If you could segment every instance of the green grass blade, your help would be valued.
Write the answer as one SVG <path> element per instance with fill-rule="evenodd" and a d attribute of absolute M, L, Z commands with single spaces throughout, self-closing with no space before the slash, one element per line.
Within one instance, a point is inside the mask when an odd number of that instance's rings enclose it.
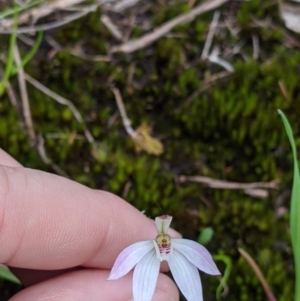
<path fill-rule="evenodd" d="M 3 279 L 8 280 L 12 282 L 17 284 L 21 284 L 21 283 L 17 277 L 13 274 L 11 272 L 8 268 L 4 266 L 0 266 L 0 278 Z"/>
<path fill-rule="evenodd" d="M 35 43 L 31 49 L 27 54 L 22 60 L 21 62 L 21 66 L 18 68 L 17 66 L 14 66 L 12 69 L 10 76 L 12 76 L 16 74 L 20 68 L 24 67 L 33 57 L 37 51 L 41 43 L 43 35 L 43 32 L 41 31 L 39 31 Z"/>
<path fill-rule="evenodd" d="M 15 18 L 14 29 L 14 30 L 11 36 L 6 67 L 5 68 L 4 76 L 0 82 L 0 96 L 4 93 L 7 81 L 8 81 L 9 77 L 14 75 L 18 72 L 19 68 L 23 67 L 30 61 L 37 51 L 42 41 L 43 33 L 42 31 L 38 32 L 37 38 L 34 45 L 24 58 L 22 59 L 21 66 L 17 67 L 18 66 L 14 66 L 13 59 L 13 51 L 16 44 L 17 34 L 17 11 L 15 11 L 14 20 Z"/>
<path fill-rule="evenodd" d="M 295 301 L 300 301 L 300 278 L 299 280 L 300 274 L 300 179 L 298 163 L 297 158 L 297 152 L 292 130 L 288 121 L 286 117 L 282 111 L 278 109 L 278 112 L 281 117 L 288 137 L 291 145 L 293 155 L 294 167 L 294 174 L 292 192 L 290 210 L 290 218 L 291 238 L 294 257 L 296 277 L 295 282 L 296 289 L 295 290 Z"/>
<path fill-rule="evenodd" d="M 10 15 L 12 15 L 16 13 L 18 13 L 24 10 L 34 6 L 41 3 L 45 1 L 46 0 L 37 0 L 32 2 L 31 2 L 22 6 L 12 8 L 8 9 L 3 12 L 0 13 L 0 20 Z"/>
<path fill-rule="evenodd" d="M 14 29 L 11 35 L 10 40 L 8 54 L 7 63 L 5 68 L 4 75 L 1 81 L 0 82 L 0 96 L 3 94 L 6 88 L 6 84 L 10 76 L 13 66 L 13 51 L 16 43 L 17 35 L 17 30 L 18 26 L 17 19 L 18 17 L 16 12 L 14 15 L 14 25 L 13 29 Z"/>

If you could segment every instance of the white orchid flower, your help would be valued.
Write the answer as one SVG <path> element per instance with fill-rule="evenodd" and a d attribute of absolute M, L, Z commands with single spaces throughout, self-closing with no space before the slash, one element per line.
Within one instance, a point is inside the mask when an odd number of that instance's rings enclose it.
<path fill-rule="evenodd" d="M 163 260 L 167 261 L 175 281 L 183 294 L 188 301 L 203 301 L 202 287 L 199 274 L 198 269 L 210 275 L 221 275 L 213 260 L 209 252 L 201 245 L 193 241 L 185 239 L 177 239 L 171 238 L 167 233 L 173 217 L 165 215 L 156 218 L 155 222 L 158 234 L 155 240 L 151 240 L 138 242 L 124 249 L 119 255 L 116 260 L 109 276 L 108 280 L 115 280 L 122 277 L 135 267 L 133 275 L 133 293 L 134 301 L 151 301 L 154 293 L 160 268 L 160 264 Z"/>

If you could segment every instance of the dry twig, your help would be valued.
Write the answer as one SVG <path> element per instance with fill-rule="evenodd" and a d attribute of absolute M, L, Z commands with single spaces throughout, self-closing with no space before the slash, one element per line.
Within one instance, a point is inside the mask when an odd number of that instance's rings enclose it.
<path fill-rule="evenodd" d="M 112 53 L 116 52 L 120 52 L 129 53 L 136 51 L 149 45 L 163 36 L 170 32 L 175 26 L 189 22 L 193 20 L 197 16 L 201 14 L 216 8 L 230 0 L 211 0 L 200 4 L 193 9 L 189 12 L 181 15 L 167 22 L 155 29 L 150 33 L 145 35 L 140 38 L 135 40 L 131 40 L 118 46 L 112 47 L 111 51 Z"/>
<path fill-rule="evenodd" d="M 181 183 L 186 182 L 195 182 L 207 185 L 208 187 L 220 189 L 240 189 L 244 190 L 249 189 L 255 189 L 259 188 L 266 189 L 278 189 L 278 181 L 274 180 L 270 182 L 259 182 L 245 183 L 233 182 L 222 180 L 217 180 L 209 177 L 199 176 L 188 176 L 182 175 L 178 178 Z"/>
<path fill-rule="evenodd" d="M 270 182 L 261 182 L 245 183 L 233 182 L 221 180 L 214 179 L 209 177 L 199 176 L 189 176 L 181 175 L 179 178 L 179 182 L 183 183 L 186 182 L 193 182 L 200 183 L 206 185 L 211 188 L 218 189 L 244 190 L 245 193 L 254 197 L 263 198 L 267 197 L 268 193 L 265 189 L 277 189 L 279 188 L 278 184 L 278 180 L 274 180 Z"/>

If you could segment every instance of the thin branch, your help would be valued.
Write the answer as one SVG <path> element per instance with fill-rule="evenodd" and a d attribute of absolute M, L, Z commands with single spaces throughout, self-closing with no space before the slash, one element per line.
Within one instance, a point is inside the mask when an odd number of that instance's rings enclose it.
<path fill-rule="evenodd" d="M 193 9 L 189 12 L 181 15 L 167 22 L 155 29 L 150 33 L 145 35 L 138 39 L 131 40 L 118 46 L 112 47 L 111 51 L 112 53 L 117 52 L 131 53 L 147 46 L 151 44 L 157 40 L 171 31 L 175 26 L 189 22 L 193 20 L 197 16 L 213 9 L 229 1 L 230 0 L 211 0 L 200 4 Z"/>
<path fill-rule="evenodd" d="M 232 190 L 240 189 L 244 190 L 255 189 L 277 189 L 279 188 L 277 179 L 270 182 L 261 182 L 245 183 L 233 182 L 221 180 L 214 179 L 209 177 L 199 176 L 189 176 L 181 175 L 179 178 L 179 182 L 183 183 L 186 182 L 194 182 L 204 184 L 211 188 L 222 189 L 234 189 Z"/>
<path fill-rule="evenodd" d="M 25 74 L 22 66 L 21 65 L 21 60 L 19 52 L 17 45 L 15 45 L 14 50 L 14 57 L 18 70 L 18 80 L 19 84 L 22 103 L 23 113 L 24 118 L 28 133 L 31 145 L 34 145 L 36 142 L 36 135 L 34 130 L 33 123 L 31 115 L 30 107 L 27 90 L 25 78 Z"/>
<path fill-rule="evenodd" d="M 213 14 L 213 19 L 210 26 L 209 30 L 201 56 L 201 59 L 206 59 L 208 56 L 209 50 L 211 46 L 217 27 L 221 13 L 220 11 L 215 11 L 214 16 Z"/>
<path fill-rule="evenodd" d="M 47 95 L 59 103 L 63 105 L 65 105 L 70 109 L 74 116 L 77 121 L 82 125 L 85 136 L 89 143 L 93 144 L 95 141 L 91 133 L 86 126 L 82 117 L 80 113 L 75 106 L 71 101 L 63 97 L 52 91 L 33 78 L 29 75 L 25 73 L 25 78 L 28 82 Z"/>
<path fill-rule="evenodd" d="M 213 179 L 208 177 L 198 176 L 187 176 L 181 175 L 179 178 L 179 182 L 183 183 L 186 182 L 194 182 L 203 184 L 211 188 L 218 189 L 244 190 L 244 193 L 252 197 L 257 198 L 264 198 L 268 197 L 268 189 L 278 189 L 278 181 L 274 181 L 263 183 L 265 182 L 243 183 L 232 182 L 226 181 Z"/>

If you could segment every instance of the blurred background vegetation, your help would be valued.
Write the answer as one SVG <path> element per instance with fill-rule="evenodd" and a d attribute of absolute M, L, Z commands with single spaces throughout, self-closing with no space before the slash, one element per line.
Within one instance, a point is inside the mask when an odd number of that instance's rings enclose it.
<path fill-rule="evenodd" d="M 201 232 L 208 227 L 213 228 L 213 236 L 206 246 L 214 254 L 225 254 L 231 257 L 233 264 L 228 293 L 223 300 L 264 301 L 266 297 L 256 277 L 236 248 L 241 247 L 251 254 L 259 265 L 278 300 L 292 300 L 294 291 L 294 268 L 289 236 L 289 201 L 292 178 L 291 150 L 277 110 L 282 109 L 288 117 L 296 137 L 300 137 L 299 131 L 300 101 L 299 75 L 300 67 L 300 39 L 296 29 L 288 23 L 286 16 L 294 3 L 279 3 L 273 0 L 225 1 L 210 0 L 210 9 L 176 26 L 149 44 L 135 51 L 125 52 L 118 46 L 152 33 L 160 26 L 173 19 L 190 12 L 207 2 L 197 0 L 115 1 L 80 1 L 42 16 L 30 15 L 22 21 L 21 16 L 35 9 L 62 2 L 55 0 L 37 4 L 32 9 L 26 6 L 34 1 L 20 1 L 14 6 L 27 8 L 18 14 L 17 44 L 9 48 L 16 23 L 11 13 L 6 16 L 1 15 L 14 5 L 9 1 L 1 1 L 0 8 L 0 75 L 4 78 L 10 51 L 14 50 L 12 56 L 15 61 L 19 52 L 22 60 L 37 43 L 37 50 L 24 67 L 11 70 L 0 100 L 0 146 L 27 167 L 61 174 L 90 187 L 115 193 L 152 218 L 163 212 L 173 216 L 173 226 L 187 238 L 196 240 Z M 190 180 L 182 176 L 201 176 L 216 180 L 244 183 L 266 183 L 267 188 L 251 189 L 221 189 Z M 214 300 L 218 279 L 202 274 L 205 301 Z M 18 288 L 3 280 L 1 287 L 3 301 Z M 133 128 L 128 135 L 121 115 L 122 103 Z M 63 25 L 58 22 L 89 9 L 85 15 Z M 45 87 L 44 91 L 32 85 L 33 78 Z M 29 100 L 29 112 L 26 106 L 26 92 Z M 56 100 L 51 97 L 50 91 L 56 92 Z M 32 126 L 26 117 L 31 112 Z M 218 263 L 220 270 L 224 270 L 222 263 Z M 53 28 L 47 29 L 48 24 L 54 24 Z M 27 89 L 21 88 L 24 81 Z M 65 99 L 58 103 L 59 96 Z M 296 142 L 299 148 L 300 138 Z M 38 29 L 43 36 L 38 36 Z"/>

